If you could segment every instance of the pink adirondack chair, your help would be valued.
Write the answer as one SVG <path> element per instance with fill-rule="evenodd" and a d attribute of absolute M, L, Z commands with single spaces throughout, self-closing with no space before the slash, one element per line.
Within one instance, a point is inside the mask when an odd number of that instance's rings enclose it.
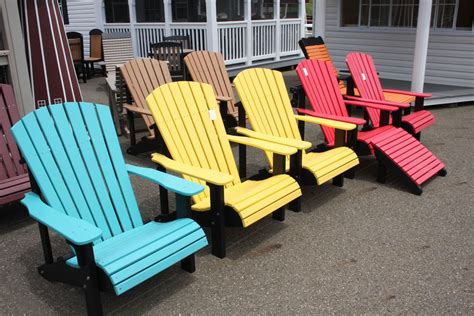
<path fill-rule="evenodd" d="M 399 111 L 398 107 L 380 101 L 374 102 L 359 99 L 344 100 L 331 64 L 325 61 L 313 60 L 303 60 L 298 66 L 296 70 L 312 110 L 306 109 L 297 109 L 300 113 L 317 117 L 326 118 L 352 123 L 362 126 L 367 122 L 363 119 L 350 117 L 345 105 L 352 105 L 380 111 L 380 125 L 370 130 L 358 131 L 351 136 L 352 145 L 359 155 L 372 154 L 377 158 L 379 165 L 377 177 L 378 182 L 384 182 L 387 169 L 398 175 L 412 192 L 418 195 L 422 193 L 421 185 L 437 174 L 442 176 L 446 175 L 445 165 L 413 136 L 404 130 L 388 124 L 389 120 L 389 113 Z M 333 128 L 321 127 L 328 146 L 334 146 L 335 132 Z"/>
<path fill-rule="evenodd" d="M 0 84 L 0 206 L 17 201 L 23 198 L 25 193 L 30 191 L 30 183 L 28 174 L 24 165 L 20 163 L 21 157 L 17 146 L 10 131 L 12 125 L 16 123 L 20 118 L 12 87 L 10 85 Z"/>
<path fill-rule="evenodd" d="M 407 91 L 383 89 L 372 57 L 370 55 L 362 53 L 349 53 L 346 58 L 346 63 L 348 67 L 355 84 L 355 86 L 358 90 L 361 98 L 375 103 L 380 102 L 401 108 L 403 108 L 403 115 L 401 118 L 400 126 L 420 140 L 421 131 L 435 123 L 435 118 L 432 113 L 424 109 L 424 99 L 432 96 L 429 93 L 416 93 Z M 387 102 L 384 93 L 396 94 L 415 97 L 415 102 L 414 111 L 411 113 L 411 107 L 409 103 Z M 375 108 L 367 108 L 367 113 L 373 127 L 380 127 L 380 110 Z M 354 97 L 348 96 L 347 99 L 357 99 Z"/>

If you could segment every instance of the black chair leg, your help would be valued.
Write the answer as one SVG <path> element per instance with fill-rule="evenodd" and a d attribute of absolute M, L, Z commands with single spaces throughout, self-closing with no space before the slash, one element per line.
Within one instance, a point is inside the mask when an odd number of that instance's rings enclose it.
<path fill-rule="evenodd" d="M 334 178 L 333 179 L 333 185 L 340 187 L 343 187 L 344 181 L 344 175 L 342 174 Z"/>
<path fill-rule="evenodd" d="M 186 271 L 190 273 L 191 273 L 195 272 L 196 268 L 195 267 L 195 258 L 194 254 L 182 259 L 181 262 L 181 268 Z"/>
<path fill-rule="evenodd" d="M 381 183 L 385 183 L 386 179 L 386 175 L 387 171 L 385 165 L 380 161 L 378 162 L 377 177 L 377 182 Z"/>

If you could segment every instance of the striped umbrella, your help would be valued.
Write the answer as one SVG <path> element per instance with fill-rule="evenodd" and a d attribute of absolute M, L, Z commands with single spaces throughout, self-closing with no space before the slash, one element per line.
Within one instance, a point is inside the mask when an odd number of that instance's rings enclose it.
<path fill-rule="evenodd" d="M 26 52 L 33 89 L 33 97 L 35 101 L 36 107 L 55 103 L 82 101 L 82 97 L 65 31 L 62 17 L 57 0 L 19 0 L 19 5 L 21 13 L 26 46 Z"/>

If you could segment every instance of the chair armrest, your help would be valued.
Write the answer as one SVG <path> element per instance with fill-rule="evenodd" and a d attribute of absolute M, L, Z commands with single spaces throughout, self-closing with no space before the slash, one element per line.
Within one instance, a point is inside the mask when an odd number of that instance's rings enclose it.
<path fill-rule="evenodd" d="M 385 101 L 379 100 L 367 99 L 359 97 L 353 96 L 346 96 L 346 99 L 351 101 L 357 101 L 366 103 L 370 104 L 374 104 L 386 106 L 390 106 L 400 108 L 409 108 L 411 104 L 407 103 L 403 103 L 390 101 L 383 100 Z"/>
<path fill-rule="evenodd" d="M 234 177 L 228 174 L 222 173 L 218 171 L 197 167 L 178 162 L 167 157 L 161 154 L 155 153 L 152 156 L 152 161 L 161 165 L 167 169 L 172 171 L 190 176 L 204 181 L 208 183 L 220 186 L 226 185 L 234 180 Z"/>
<path fill-rule="evenodd" d="M 132 112 L 135 112 L 140 114 L 152 116 L 152 113 L 147 109 L 140 108 L 136 106 L 133 106 L 128 104 L 124 104 L 123 107 L 128 110 Z"/>
<path fill-rule="evenodd" d="M 215 96 L 217 101 L 224 102 L 228 102 L 233 100 L 233 98 L 229 96 L 225 96 L 217 95 Z"/>
<path fill-rule="evenodd" d="M 346 131 L 353 130 L 357 128 L 357 125 L 355 124 L 343 122 L 338 121 L 324 118 L 321 118 L 310 114 L 308 115 L 294 115 L 297 120 L 320 125 Z"/>
<path fill-rule="evenodd" d="M 145 168 L 131 165 L 127 163 L 126 167 L 128 172 L 141 177 L 157 184 L 161 186 L 170 191 L 186 196 L 192 196 L 200 193 L 204 190 L 204 186 L 178 177 L 173 175 L 149 168 Z"/>
<path fill-rule="evenodd" d="M 253 138 L 240 136 L 231 135 L 227 135 L 228 140 L 232 142 L 244 145 L 249 146 L 283 156 L 287 156 L 295 154 L 297 152 L 296 148 L 283 145 L 271 142 Z"/>
<path fill-rule="evenodd" d="M 20 202 L 27 207 L 29 213 L 32 218 L 56 232 L 67 240 L 76 245 L 83 245 L 91 243 L 102 235 L 102 230 L 86 221 L 67 215 L 60 211 L 56 210 L 45 204 L 37 194 L 28 191 Z"/>
<path fill-rule="evenodd" d="M 367 120 L 363 119 L 354 117 L 350 117 L 333 115 L 324 114 L 316 112 L 311 110 L 305 109 L 297 109 L 298 113 L 299 113 L 312 116 L 341 122 L 354 124 L 359 125 L 365 125 Z"/>
<path fill-rule="evenodd" d="M 241 127 L 236 127 L 235 130 L 238 134 L 241 134 L 249 137 L 282 145 L 293 147 L 299 150 L 304 150 L 309 149 L 312 145 L 311 143 L 306 141 L 283 137 L 279 137 L 262 133 L 257 132 Z"/>
<path fill-rule="evenodd" d="M 347 105 L 347 104 L 356 106 L 365 107 L 376 109 L 384 111 L 396 111 L 400 108 L 397 107 L 386 105 L 369 102 L 360 101 L 350 100 L 344 100 L 345 104 Z"/>
<path fill-rule="evenodd" d="M 430 93 L 419 93 L 408 91 L 392 89 L 383 89 L 383 92 L 385 92 L 397 94 L 401 94 L 411 96 L 424 98 L 428 98 L 432 96 L 432 94 Z"/>

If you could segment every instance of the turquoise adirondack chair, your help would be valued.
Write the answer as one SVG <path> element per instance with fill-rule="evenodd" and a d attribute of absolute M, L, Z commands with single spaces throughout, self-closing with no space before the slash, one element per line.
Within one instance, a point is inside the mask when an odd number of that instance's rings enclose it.
<path fill-rule="evenodd" d="M 207 245 L 207 240 L 201 227 L 190 218 L 186 218 L 190 213 L 190 197 L 203 191 L 203 186 L 159 171 L 125 164 L 108 107 L 89 103 L 64 103 L 41 108 L 27 115 L 11 129 L 32 176 L 32 193 L 27 193 L 22 203 L 27 206 L 30 216 L 38 221 L 45 261 L 38 269 L 41 275 L 51 281 L 56 281 L 84 287 L 88 314 L 102 314 L 102 307 L 99 290 L 113 289 L 118 296 L 179 261 L 183 269 L 191 272 L 195 271 L 194 253 Z M 142 177 L 160 186 L 160 191 L 168 190 L 176 193 L 177 219 L 166 222 L 151 221 L 146 224 L 141 217 L 131 184 L 127 173 Z M 73 250 L 71 258 L 54 260 L 49 237 L 49 229 L 64 237 Z"/>

